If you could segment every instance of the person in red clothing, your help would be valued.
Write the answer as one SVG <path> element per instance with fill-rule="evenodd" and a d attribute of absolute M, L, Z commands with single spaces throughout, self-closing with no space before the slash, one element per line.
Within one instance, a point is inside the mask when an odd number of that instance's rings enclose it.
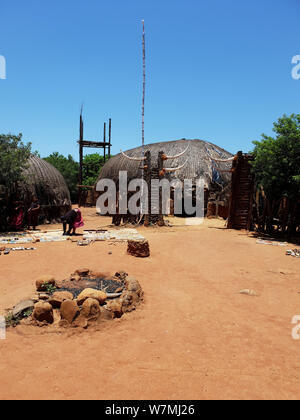
<path fill-rule="evenodd" d="M 22 230 L 24 223 L 25 211 L 24 204 L 17 196 L 11 203 L 9 212 L 10 216 L 8 222 L 9 230 L 14 231 L 18 231 Z"/>
<path fill-rule="evenodd" d="M 72 210 L 71 210 L 64 216 L 61 219 L 63 223 L 63 229 L 64 235 L 75 235 L 76 233 L 76 228 L 84 226 L 84 223 L 82 217 L 81 211 L 77 208 Z M 67 229 L 67 225 L 69 225 L 69 228 L 67 232 Z"/>
<path fill-rule="evenodd" d="M 77 214 L 73 227 L 73 233 L 75 236 L 76 232 L 76 229 L 84 226 L 84 223 L 80 209 L 75 209 L 77 210 Z"/>
<path fill-rule="evenodd" d="M 32 201 L 32 202 L 27 212 L 27 225 L 29 230 L 32 225 L 33 229 L 34 230 L 35 230 L 37 225 L 38 225 L 38 221 L 40 210 L 40 204 L 37 197 L 35 196 Z"/>

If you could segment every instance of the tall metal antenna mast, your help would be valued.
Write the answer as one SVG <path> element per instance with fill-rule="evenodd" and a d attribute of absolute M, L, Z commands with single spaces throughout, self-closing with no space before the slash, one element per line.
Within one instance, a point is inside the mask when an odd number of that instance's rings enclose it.
<path fill-rule="evenodd" d="M 144 20 L 142 20 L 143 30 L 143 89 L 142 108 L 142 147 L 143 157 L 144 155 L 144 123 L 145 105 L 145 93 L 146 77 L 146 73 L 145 54 L 145 27 Z"/>
<path fill-rule="evenodd" d="M 144 143 L 145 137 L 144 124 L 145 104 L 145 95 L 146 75 L 146 70 L 145 57 L 146 59 L 145 50 L 145 25 L 144 20 L 142 20 L 143 32 L 142 42 L 143 46 L 143 86 L 142 107 L 142 155 L 143 159 L 145 154 L 144 149 Z M 141 218 L 143 217 L 144 211 L 143 207 L 144 197 L 144 188 L 142 183 L 141 196 L 142 196 L 141 203 Z M 144 179 L 144 170 L 142 167 L 142 179 Z"/>

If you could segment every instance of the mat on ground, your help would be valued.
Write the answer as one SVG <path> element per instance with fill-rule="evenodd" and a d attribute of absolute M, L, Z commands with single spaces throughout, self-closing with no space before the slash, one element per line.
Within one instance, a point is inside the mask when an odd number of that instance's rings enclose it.
<path fill-rule="evenodd" d="M 139 240 L 143 240 L 146 238 L 140 234 L 136 229 L 128 228 L 122 229 L 115 229 L 107 230 L 91 231 L 85 230 L 83 236 L 83 240 L 101 241 L 105 241 L 107 240 L 112 241 L 116 241 Z"/>

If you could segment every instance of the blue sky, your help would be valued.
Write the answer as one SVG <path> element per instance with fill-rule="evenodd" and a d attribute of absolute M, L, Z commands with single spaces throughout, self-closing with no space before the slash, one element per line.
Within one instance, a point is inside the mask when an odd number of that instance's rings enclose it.
<path fill-rule="evenodd" d="M 45 156 L 54 151 L 78 157 L 78 120 L 81 103 L 84 102 L 85 139 L 103 139 L 103 122 L 112 117 L 112 153 L 141 145 L 142 53 L 141 37 L 142 33 L 141 19 L 145 19 L 146 31 L 147 76 L 145 122 L 145 143 L 183 138 L 198 138 L 210 141 L 232 152 L 251 150 L 252 140 L 259 139 L 262 132 L 271 134 L 273 122 L 284 113 L 299 113 L 300 81 L 291 78 L 292 57 L 300 53 L 299 30 L 300 0 L 183 0 L 111 0 L 103 1 L 89 0 L 13 1 L 0 4 L 0 55 L 5 56 L 7 64 L 7 80 L 0 80 L 0 133 L 23 133 L 24 139 L 33 142 L 33 148 Z"/>

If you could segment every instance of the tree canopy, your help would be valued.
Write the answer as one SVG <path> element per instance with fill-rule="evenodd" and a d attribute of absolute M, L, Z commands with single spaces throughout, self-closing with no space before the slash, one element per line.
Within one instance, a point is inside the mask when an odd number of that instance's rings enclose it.
<path fill-rule="evenodd" d="M 300 114 L 293 114 L 289 116 L 284 115 L 275 122 L 273 129 L 276 135 L 275 137 L 268 136 L 263 133 L 261 141 L 254 141 L 255 148 L 253 152 L 254 156 L 253 168 L 257 182 L 262 185 L 268 197 L 278 199 L 285 196 L 291 199 L 299 198 L 300 194 Z"/>
<path fill-rule="evenodd" d="M 78 197 L 77 187 L 78 181 L 78 174 L 79 166 L 77 162 L 73 158 L 70 154 L 66 157 L 62 155 L 57 152 L 54 152 L 47 157 L 43 159 L 47 161 L 47 162 L 51 164 L 61 173 L 65 180 L 69 189 L 71 197 L 72 202 L 76 201 Z"/>
<path fill-rule="evenodd" d="M 9 135 L 0 134 L 0 184 L 5 186 L 9 190 L 13 190 L 16 185 L 18 181 L 22 180 L 23 176 L 22 174 L 24 169 L 27 167 L 27 161 L 30 156 L 31 152 L 31 143 L 26 143 L 26 144 L 22 142 L 22 134 L 17 135 L 7 134 Z"/>
<path fill-rule="evenodd" d="M 22 140 L 22 134 L 17 135 L 7 134 L 0 134 L 0 185 L 4 185 L 9 191 L 13 191 L 17 183 L 23 179 L 23 172 L 28 166 L 28 159 L 32 153 L 31 148 L 31 143 L 24 143 Z M 70 154 L 66 157 L 56 152 L 54 152 L 44 159 L 51 164 L 61 173 L 65 180 L 70 191 L 72 201 L 76 202 L 78 198 L 78 187 L 77 189 L 78 179 L 79 165 Z M 104 157 L 97 153 L 84 156 L 83 163 L 83 185 L 91 186 L 95 184 L 98 178 L 100 170 L 104 164 Z M 36 151 L 33 153 L 39 155 Z"/>
<path fill-rule="evenodd" d="M 85 155 L 83 161 L 83 185 L 92 186 L 97 182 L 99 176 L 100 170 L 103 167 L 104 163 L 104 158 L 100 154 L 96 153 L 93 154 Z"/>
<path fill-rule="evenodd" d="M 65 179 L 66 182 L 70 191 L 72 203 L 78 201 L 78 191 L 77 184 L 78 186 L 79 163 L 75 161 L 71 155 L 67 157 L 62 155 L 57 152 L 55 152 L 50 155 L 44 159 L 58 169 Z M 85 155 L 83 159 L 83 185 L 92 186 L 95 184 L 98 178 L 101 167 L 104 165 L 104 157 L 97 153 L 93 153 L 95 154 Z"/>

